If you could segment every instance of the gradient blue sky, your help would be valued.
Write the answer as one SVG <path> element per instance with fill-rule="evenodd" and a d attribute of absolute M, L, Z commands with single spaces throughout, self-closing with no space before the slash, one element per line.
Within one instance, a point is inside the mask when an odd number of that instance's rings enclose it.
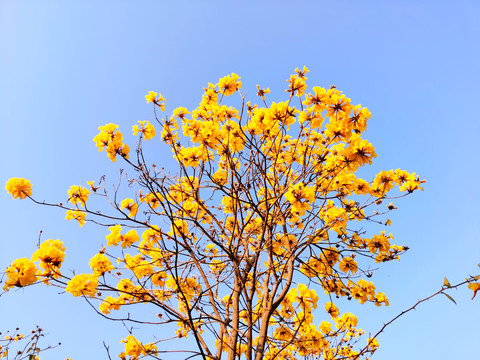
<path fill-rule="evenodd" d="M 466 275 L 479 273 L 480 249 L 478 217 L 480 177 L 478 151 L 480 83 L 480 6 L 478 1 L 170 1 L 0 1 L 0 181 L 4 183 L 12 176 L 31 179 L 36 199 L 65 202 L 70 185 L 98 179 L 102 174 L 116 175 L 118 167 L 97 151 L 92 139 L 99 125 L 114 122 L 127 132 L 137 120 L 153 119 L 152 107 L 146 105 L 144 95 L 152 89 L 165 95 L 169 111 L 180 105 L 191 109 L 199 103 L 202 87 L 233 71 L 239 75 L 253 100 L 256 83 L 272 89 L 271 101 L 279 99 L 294 68 L 306 65 L 310 70 L 308 84 L 327 87 L 334 84 L 355 102 L 368 107 L 373 114 L 366 137 L 376 146 L 378 157 L 365 174 L 373 174 L 381 169 L 402 168 L 419 173 L 426 180 L 425 191 L 398 201 L 391 228 L 397 243 L 409 245 L 412 250 L 398 262 L 385 265 L 373 278 L 378 290 L 387 292 L 391 307 L 381 308 L 344 303 L 340 309 L 358 314 L 361 328 L 373 333 L 385 322 L 421 298 L 436 291 L 447 275 L 452 283 L 461 281 Z M 81 299 L 58 293 L 61 289 L 39 286 L 11 292 L 0 298 L 0 331 L 19 326 L 26 330 L 38 324 L 49 332 L 47 342 L 63 341 L 63 346 L 47 354 L 43 358 L 105 359 L 102 340 L 109 344 L 115 357 L 120 350 L 119 340 L 127 335 L 122 325 L 101 318 Z M 397 321 L 379 339 L 381 347 L 373 359 L 419 359 L 478 358 L 480 300 L 471 301 L 471 292 L 466 289 L 452 292 L 458 306 L 440 296 Z M 80 229 L 76 223 L 64 221 L 64 211 L 37 206 L 26 200 L 17 202 L 0 190 L 1 234 L 0 268 L 5 268 L 14 258 L 28 256 L 35 250 L 40 230 L 43 238 L 63 239 L 68 249 L 65 269 L 87 270 L 88 260 L 104 241 L 105 229 L 89 224 Z M 158 162 L 169 167 L 171 153 L 160 147 L 153 149 Z M 157 327 L 144 330 L 149 335 L 161 332 Z M 133 145 L 133 135 L 126 135 Z"/>

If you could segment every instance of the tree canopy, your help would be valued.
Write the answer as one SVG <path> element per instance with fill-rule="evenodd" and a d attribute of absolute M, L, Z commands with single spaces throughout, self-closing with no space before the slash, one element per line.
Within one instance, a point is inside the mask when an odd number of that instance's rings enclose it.
<path fill-rule="evenodd" d="M 376 155 L 374 146 L 363 137 L 371 114 L 367 108 L 355 104 L 335 86 L 306 88 L 308 68 L 303 67 L 288 78 L 285 100 L 277 102 L 266 101 L 271 90 L 257 86 L 257 105 L 242 91 L 240 77 L 233 73 L 204 88 L 200 103 L 196 109 L 179 107 L 169 112 L 166 108 L 166 98 L 151 90 L 146 96 L 147 103 L 153 103 L 154 121 L 139 121 L 132 129 L 137 141 L 132 152 L 117 124 L 102 125 L 92 141 L 114 162 L 122 160 L 128 170 L 120 170 L 121 180 L 112 187 L 108 178 L 72 186 L 68 192 L 69 204 L 41 202 L 34 198 L 30 181 L 12 177 L 5 188 L 15 198 L 29 198 L 40 204 L 53 206 L 66 210 L 66 220 L 75 220 L 83 227 L 88 221 L 105 227 L 105 237 L 98 240 L 100 249 L 90 260 L 91 273 L 69 274 L 61 269 L 67 250 L 62 241 L 50 239 L 42 242 L 32 256 L 16 259 L 6 271 L 4 291 L 41 282 L 61 287 L 73 296 L 86 298 L 104 317 L 154 325 L 177 324 L 176 333 L 163 336 L 159 329 L 153 342 L 140 339 L 131 331 L 123 341 L 126 349 L 118 356 L 123 359 L 136 359 L 146 356 L 157 358 L 163 350 L 163 341 L 172 337 L 194 339 L 196 351 L 186 350 L 186 356 L 207 359 L 286 359 L 319 358 L 328 360 L 369 358 L 379 346 L 376 336 L 366 336 L 353 313 L 341 311 L 338 299 L 343 298 L 372 306 L 388 306 L 388 297 L 371 282 L 372 274 L 385 262 L 398 260 L 409 248 L 394 243 L 394 236 L 386 230 L 391 223 L 390 213 L 396 210 L 395 200 L 422 189 L 424 181 L 415 173 L 400 169 L 385 170 L 364 179 L 356 173 L 361 167 L 371 164 Z M 149 141 L 164 142 L 178 166 L 175 170 L 162 167 L 162 157 L 148 152 Z M 147 305 L 155 307 L 157 315 L 151 319 L 136 317 L 135 309 Z M 100 208 L 90 207 L 91 197 L 97 197 L 105 205 Z M 475 277 L 467 281 L 475 293 L 480 287 Z M 120 310 L 128 307 L 129 314 L 126 319 Z"/>

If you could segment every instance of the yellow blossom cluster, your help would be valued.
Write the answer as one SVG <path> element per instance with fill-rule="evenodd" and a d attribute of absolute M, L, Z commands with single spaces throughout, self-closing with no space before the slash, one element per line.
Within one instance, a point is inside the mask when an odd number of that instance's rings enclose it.
<path fill-rule="evenodd" d="M 99 150 L 99 151 L 103 151 L 104 148 L 106 148 L 107 154 L 110 160 L 114 162 L 116 161 L 116 155 L 118 154 L 124 158 L 128 159 L 129 155 L 129 146 L 123 143 L 123 134 L 117 130 L 118 126 L 114 124 L 110 123 L 99 127 L 100 133 L 94 137 L 93 141 L 95 142 Z"/>
<path fill-rule="evenodd" d="M 63 244 L 60 240 L 55 240 L 49 239 L 40 244 L 39 248 L 33 254 L 31 259 L 25 258 L 15 259 L 5 272 L 7 278 L 3 288 L 5 292 L 14 287 L 22 287 L 30 285 L 36 282 L 40 277 L 44 283 L 49 284 L 50 279 L 57 279 L 61 277 L 60 268 L 64 260 L 65 256 L 64 252 L 65 248 Z"/>
<path fill-rule="evenodd" d="M 11 194 L 15 200 L 17 198 L 24 199 L 28 196 L 32 196 L 32 186 L 30 181 L 26 179 L 20 178 L 12 178 L 7 181 L 6 188 L 7 192 Z"/>
<path fill-rule="evenodd" d="M 67 284 L 65 291 L 70 292 L 74 297 L 83 296 L 88 296 L 92 298 L 96 295 L 96 290 L 98 286 L 98 280 L 96 276 L 91 274 L 81 274 L 79 275 L 75 275 Z"/>
<path fill-rule="evenodd" d="M 140 197 L 140 201 L 143 202 L 144 202 L 150 206 L 150 208 L 154 210 L 154 209 L 158 208 L 163 200 L 163 198 L 161 194 L 157 192 L 158 193 L 148 193 L 147 195 L 143 196 Z"/>
<path fill-rule="evenodd" d="M 296 213 L 300 216 L 305 215 L 305 212 L 310 208 L 310 204 L 315 200 L 315 189 L 312 187 L 304 186 L 303 182 L 299 182 L 293 186 L 291 186 L 285 194 L 285 199 L 289 201 L 292 206 L 292 212 Z"/>
<path fill-rule="evenodd" d="M 145 260 L 142 254 L 138 254 L 132 257 L 130 254 L 126 254 L 124 258 L 125 265 L 128 269 L 132 271 L 137 279 L 140 279 L 147 276 L 151 276 L 153 273 L 153 266 L 149 262 Z"/>
<path fill-rule="evenodd" d="M 274 329 L 272 338 L 273 354 L 280 353 L 293 357 L 294 352 L 303 357 L 308 355 L 323 356 L 327 358 L 331 355 L 342 353 L 348 358 L 353 357 L 359 353 L 354 351 L 347 345 L 350 340 L 358 337 L 363 334 L 363 330 L 356 328 L 357 324 L 357 318 L 352 313 L 346 313 L 341 316 L 338 309 L 334 303 L 330 302 L 325 304 L 325 309 L 331 316 L 334 321 L 335 325 L 327 321 L 323 321 L 316 327 L 313 323 L 313 311 L 317 306 L 318 297 L 315 292 L 303 284 L 299 284 L 297 288 L 292 288 L 283 300 L 281 305 L 281 309 L 278 315 L 279 319 L 288 320 L 292 318 L 293 322 L 283 321 L 278 320 L 279 325 Z M 279 350 L 279 344 L 284 344 L 284 350 Z"/>
<path fill-rule="evenodd" d="M 74 219 L 78 221 L 80 226 L 83 226 L 85 223 L 86 212 L 79 210 L 67 210 L 66 215 L 66 220 L 70 220 Z"/>
<path fill-rule="evenodd" d="M 238 80 L 241 78 L 237 75 L 238 74 L 233 73 L 230 75 L 228 75 L 223 78 L 222 77 L 219 81 L 218 88 L 219 86 L 220 90 L 223 95 L 229 96 L 235 93 L 235 92 L 241 88 L 242 82 Z"/>
<path fill-rule="evenodd" d="M 40 275 L 45 276 L 51 276 L 55 278 L 60 277 L 59 269 L 64 260 L 65 256 L 65 252 L 66 248 L 60 240 L 55 240 L 49 239 L 42 243 L 39 248 L 32 256 L 32 261 L 40 261 L 39 266 L 44 269 L 44 272 Z"/>
<path fill-rule="evenodd" d="M 9 288 L 15 287 L 23 287 L 32 284 L 38 280 L 37 273 L 37 268 L 35 264 L 30 260 L 26 258 L 21 258 L 13 261 L 13 262 L 5 271 L 7 278 L 3 287 L 4 291 L 8 291 Z"/>
<path fill-rule="evenodd" d="M 72 185 L 68 191 L 69 201 L 74 205 L 81 204 L 79 205 L 84 207 L 88 199 L 90 192 L 89 190 L 79 185 Z"/>
<path fill-rule="evenodd" d="M 165 109 L 165 101 L 166 101 L 161 94 L 157 94 L 157 93 L 153 91 L 148 91 L 150 92 L 146 95 L 145 96 L 147 103 L 153 102 L 155 105 L 159 106 L 162 111 L 166 110 Z"/>
<path fill-rule="evenodd" d="M 110 260 L 105 254 L 101 253 L 98 253 L 92 257 L 89 263 L 89 264 L 93 271 L 93 275 L 96 276 L 101 276 L 105 274 L 107 272 L 114 269 L 114 268 Z"/>
<path fill-rule="evenodd" d="M 136 125 L 133 126 L 133 133 L 135 136 L 139 133 L 141 133 L 142 134 L 144 139 L 147 140 L 151 140 L 155 135 L 155 128 L 151 125 L 149 121 L 139 121 L 137 122 L 141 125 L 140 126 Z"/>
<path fill-rule="evenodd" d="M 137 233 L 134 229 L 130 230 L 122 236 L 121 231 L 122 229 L 120 225 L 116 225 L 108 228 L 112 232 L 106 236 L 107 241 L 109 246 L 117 246 L 120 242 L 123 248 L 129 247 L 134 243 L 139 241 L 139 237 Z"/>
<path fill-rule="evenodd" d="M 142 355 L 146 356 L 151 355 L 157 355 L 158 351 L 156 346 L 152 343 L 143 344 L 132 335 L 130 335 L 121 341 L 124 345 L 125 351 L 119 354 L 120 359 L 126 360 L 128 355 L 130 360 L 135 360 L 139 359 Z"/>
<path fill-rule="evenodd" d="M 120 209 L 125 209 L 129 211 L 128 216 L 134 218 L 138 212 L 138 206 L 136 202 L 132 199 L 128 198 L 122 201 L 120 205 Z"/>

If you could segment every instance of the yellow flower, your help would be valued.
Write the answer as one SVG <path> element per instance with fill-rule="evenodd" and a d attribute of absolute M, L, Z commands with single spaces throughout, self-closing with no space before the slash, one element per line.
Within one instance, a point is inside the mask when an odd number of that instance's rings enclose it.
<path fill-rule="evenodd" d="M 114 298 L 111 296 L 107 296 L 104 300 L 104 302 L 100 304 L 100 311 L 105 314 L 109 314 L 112 310 L 119 310 L 121 305 L 125 302 L 122 298 Z"/>
<path fill-rule="evenodd" d="M 26 286 L 32 284 L 38 280 L 36 275 L 37 269 L 36 265 L 30 260 L 26 258 L 21 258 L 14 261 L 11 266 L 7 268 L 5 272 L 7 279 L 3 288 L 6 291 L 15 286 L 20 287 Z"/>
<path fill-rule="evenodd" d="M 136 202 L 132 199 L 129 198 L 125 199 L 121 202 L 121 209 L 127 209 L 129 212 L 129 217 L 135 217 L 138 211 L 138 206 Z"/>
<path fill-rule="evenodd" d="M 89 190 L 81 186 L 77 185 L 72 185 L 68 191 L 69 200 L 73 205 L 77 205 L 77 201 L 81 206 L 85 206 L 86 201 L 88 201 L 88 196 L 91 192 Z"/>
<path fill-rule="evenodd" d="M 12 195 L 14 199 L 18 198 L 23 199 L 27 197 L 32 195 L 32 186 L 29 180 L 28 180 L 21 178 L 12 178 L 7 181 L 6 188 L 7 192 L 12 194 Z"/>
<path fill-rule="evenodd" d="M 190 114 L 187 109 L 183 107 L 179 107 L 174 110 L 172 116 L 174 118 L 183 120 L 187 114 Z"/>
<path fill-rule="evenodd" d="M 310 72 L 306 66 L 305 67 L 304 65 L 302 70 L 300 70 L 297 68 L 295 68 L 295 72 L 297 73 L 299 77 L 305 80 L 308 79 L 305 76 L 307 72 Z"/>
<path fill-rule="evenodd" d="M 311 290 L 304 284 L 298 284 L 298 288 L 297 286 L 298 292 L 297 299 L 300 305 L 304 309 L 311 309 L 311 305 L 315 309 L 317 306 L 318 297 L 316 293 L 313 289 Z"/>
<path fill-rule="evenodd" d="M 375 301 L 375 305 L 377 306 L 381 306 L 382 302 L 385 306 L 389 306 L 389 302 L 388 299 L 384 293 L 379 292 L 379 293 L 376 294 L 374 299 Z"/>
<path fill-rule="evenodd" d="M 192 147 L 190 148 L 182 148 L 179 153 L 178 157 L 182 164 L 187 167 L 197 167 L 202 159 L 202 156 L 203 148 L 199 147 Z"/>
<path fill-rule="evenodd" d="M 357 318 L 354 314 L 350 313 L 346 313 L 341 316 L 342 317 L 337 317 L 335 320 L 337 329 L 342 330 L 348 330 L 356 327 L 358 323 L 358 319 Z"/>
<path fill-rule="evenodd" d="M 160 107 L 163 112 L 165 108 L 164 100 L 165 101 L 166 101 L 161 94 L 159 94 L 155 93 L 157 92 L 149 91 L 150 92 L 146 95 L 145 96 L 147 103 L 153 102 L 155 104 Z M 158 95 L 158 99 L 157 96 L 157 94 Z"/>
<path fill-rule="evenodd" d="M 140 127 L 137 125 L 132 126 L 134 135 L 136 136 L 139 132 L 143 134 L 145 140 L 149 140 L 153 138 L 155 135 L 155 129 L 153 125 L 151 125 L 149 121 L 137 121 L 140 125 Z"/>
<path fill-rule="evenodd" d="M 146 95 L 145 96 L 147 103 L 154 102 L 155 102 L 157 94 L 157 93 L 153 91 L 148 91 L 150 92 Z"/>
<path fill-rule="evenodd" d="M 142 351 L 146 354 L 152 354 L 156 355 L 158 354 L 158 350 L 155 344 L 151 343 L 148 343 L 143 346 L 143 350 Z"/>
<path fill-rule="evenodd" d="M 411 173 L 408 177 L 406 181 L 400 186 L 400 191 L 408 191 L 408 193 L 410 193 L 414 191 L 419 189 L 423 191 L 424 189 L 418 185 L 427 182 L 424 180 L 420 180 L 418 176 L 417 177 L 415 173 Z"/>
<path fill-rule="evenodd" d="M 104 150 L 102 149 L 107 146 L 110 141 L 113 141 L 114 138 L 118 138 L 118 135 L 116 135 L 116 130 L 118 127 L 118 125 L 110 123 L 99 127 L 100 133 L 95 136 L 93 140 L 98 148 L 100 152 Z"/>
<path fill-rule="evenodd" d="M 113 136 L 115 134 L 116 130 L 118 127 L 118 125 L 111 123 L 109 123 L 103 126 L 99 126 L 99 128 L 98 129 L 102 131 L 100 132 L 104 132 L 108 134 Z"/>
<path fill-rule="evenodd" d="M 122 229 L 120 225 L 116 225 L 109 228 L 112 234 L 107 235 L 106 238 L 108 242 L 107 245 L 110 246 L 117 246 L 122 241 L 122 248 L 130 247 L 134 243 L 139 241 L 139 237 L 136 231 L 133 229 L 129 231 L 125 234 L 121 236 L 121 229 Z"/>
<path fill-rule="evenodd" d="M 98 286 L 98 282 L 97 278 L 93 275 L 89 274 L 82 274 L 76 275 L 67 283 L 66 291 L 71 293 L 74 297 L 83 296 L 87 296 L 94 297 L 96 293 L 96 289 Z"/>
<path fill-rule="evenodd" d="M 173 129 L 172 128 L 172 127 L 164 125 L 163 128 L 161 135 L 161 137 L 162 141 L 166 143 L 171 145 L 179 141 L 179 139 L 178 132 Z"/>
<path fill-rule="evenodd" d="M 153 209 L 155 209 L 161 205 L 161 202 L 163 202 L 163 198 L 161 194 L 157 192 L 158 193 L 150 193 L 140 198 L 140 201 L 145 202 Z"/>
<path fill-rule="evenodd" d="M 371 350 L 375 351 L 379 346 L 379 344 L 376 338 L 371 339 L 370 337 L 368 340 L 368 346 Z"/>
<path fill-rule="evenodd" d="M 167 273 L 162 271 L 158 271 L 154 273 L 150 278 L 151 281 L 154 286 L 162 287 L 165 285 L 167 277 L 168 277 Z"/>
<path fill-rule="evenodd" d="M 315 199 L 315 189 L 312 187 L 304 186 L 303 182 L 300 182 L 293 186 L 290 186 L 288 191 L 284 195 L 286 200 L 292 205 L 292 211 L 300 214 L 300 216 L 303 216 L 307 210 L 311 207 L 310 203 L 312 203 Z"/>
<path fill-rule="evenodd" d="M 112 162 L 116 162 L 116 155 L 118 154 L 126 159 L 130 158 L 129 157 L 129 147 L 120 140 L 114 140 L 109 143 L 108 142 L 107 151 L 107 155 Z M 116 134 L 122 134 L 118 132 L 117 132 Z"/>
<path fill-rule="evenodd" d="M 148 242 L 155 244 L 162 238 L 161 233 L 157 225 L 152 225 L 152 227 L 147 229 L 143 232 L 142 237 L 143 241 Z"/>
<path fill-rule="evenodd" d="M 85 222 L 86 213 L 82 211 L 78 210 L 68 210 L 66 213 L 66 219 L 69 220 L 75 219 L 76 220 L 79 222 L 80 226 L 83 226 Z"/>
<path fill-rule="evenodd" d="M 224 77 L 219 80 L 218 86 L 223 95 L 229 96 L 231 95 L 241 88 L 242 83 L 239 81 L 240 77 L 237 74 L 233 73 Z"/>
<path fill-rule="evenodd" d="M 125 144 L 123 144 L 122 148 L 118 151 L 119 155 L 126 159 L 130 158 L 129 157 L 129 146 Z"/>
<path fill-rule="evenodd" d="M 391 234 L 388 236 L 386 236 L 384 231 L 382 231 L 380 235 L 374 235 L 372 239 L 367 239 L 368 243 L 368 248 L 371 253 L 374 254 L 378 251 L 385 253 L 389 250 L 390 244 L 389 239 L 392 238 Z"/>
<path fill-rule="evenodd" d="M 152 275 L 153 271 L 152 265 L 147 261 L 142 259 L 142 254 L 138 254 L 133 257 L 129 254 L 126 254 L 124 260 L 127 268 L 134 272 L 135 276 L 139 279 L 143 277 Z"/>
<path fill-rule="evenodd" d="M 99 187 L 95 187 L 94 185 L 94 181 L 87 181 L 87 184 L 90 185 L 92 191 L 95 192 L 99 189 Z"/>
<path fill-rule="evenodd" d="M 365 164 L 372 164 L 372 158 L 376 158 L 375 148 L 366 140 L 361 139 L 360 135 L 356 134 L 352 134 L 350 138 L 350 143 L 344 154 L 345 158 L 346 156 L 350 162 L 355 163 L 361 166 Z"/>
<path fill-rule="evenodd" d="M 100 133 L 94 137 L 93 141 L 95 142 L 100 152 L 106 147 L 108 157 L 114 162 L 116 162 L 116 155 L 118 154 L 127 159 L 128 159 L 129 149 L 127 145 L 122 143 L 123 135 L 120 131 L 117 131 L 118 125 L 110 123 L 99 127 Z"/>
<path fill-rule="evenodd" d="M 286 326 L 282 325 L 281 326 L 275 329 L 273 333 L 273 338 L 277 340 L 285 341 L 289 341 L 293 338 L 293 334 L 292 333 Z"/>
<path fill-rule="evenodd" d="M 261 89 L 257 83 L 257 91 L 258 89 L 257 96 L 261 97 L 265 102 L 265 94 L 269 94 L 270 93 L 270 89 L 269 88 L 265 89 Z"/>
<path fill-rule="evenodd" d="M 61 241 L 57 239 L 57 240 L 48 239 L 41 244 L 39 248 L 32 256 L 32 261 L 40 260 L 40 267 L 45 269 L 45 274 L 53 274 L 53 278 L 54 277 L 58 278 L 60 275 L 58 270 L 60 268 L 65 256 L 64 252 L 66 249 Z"/>
<path fill-rule="evenodd" d="M 380 196 L 391 190 L 395 185 L 395 178 L 396 180 L 395 174 L 393 170 L 388 170 L 390 171 L 382 171 L 376 175 L 371 188 L 372 188 L 374 194 L 379 194 Z"/>
<path fill-rule="evenodd" d="M 327 302 L 329 303 L 325 303 L 325 310 L 330 314 L 332 318 L 335 318 L 339 316 L 339 311 L 335 304 L 331 302 Z"/>
<path fill-rule="evenodd" d="M 285 91 L 291 93 L 293 96 L 296 91 L 298 96 L 302 96 L 305 93 L 306 89 L 305 79 L 297 75 L 291 75 L 289 80 L 288 78 L 287 82 L 289 83 L 289 87 L 290 88 Z"/>
<path fill-rule="evenodd" d="M 122 241 L 121 229 L 122 229 L 120 225 L 114 225 L 116 226 L 109 227 L 109 229 L 111 232 L 110 234 L 106 236 L 107 241 L 108 241 L 107 245 L 110 246 L 117 246 L 120 241 Z"/>
<path fill-rule="evenodd" d="M 89 263 L 89 264 L 93 271 L 93 275 L 96 276 L 101 276 L 108 271 L 113 270 L 114 268 L 108 257 L 101 253 L 98 253 L 92 257 Z"/>
<path fill-rule="evenodd" d="M 139 357 L 142 353 L 142 345 L 133 335 L 129 335 L 129 336 L 120 342 L 125 343 L 125 352 L 120 354 L 130 356 L 132 360 L 136 359 L 140 358 Z"/>
<path fill-rule="evenodd" d="M 319 329 L 322 333 L 326 335 L 330 333 L 332 330 L 332 325 L 331 323 L 326 321 L 322 321 L 319 325 Z"/>
<path fill-rule="evenodd" d="M 346 273 L 348 272 L 352 273 L 356 273 L 358 269 L 358 267 L 356 261 L 352 258 L 354 257 L 344 257 L 340 262 L 339 266 L 340 270 Z"/>
<path fill-rule="evenodd" d="M 312 107 L 308 107 L 310 108 L 307 108 L 299 114 L 298 119 L 301 124 L 306 123 L 304 122 L 310 123 L 310 126 L 312 129 L 321 127 L 324 119 L 321 115 L 321 113 L 317 111 Z"/>

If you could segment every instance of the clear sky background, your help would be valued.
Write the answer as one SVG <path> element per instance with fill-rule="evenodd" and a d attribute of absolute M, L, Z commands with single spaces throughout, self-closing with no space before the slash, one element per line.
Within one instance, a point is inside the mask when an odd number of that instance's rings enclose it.
<path fill-rule="evenodd" d="M 167 98 L 167 113 L 180 105 L 193 109 L 200 101 L 202 88 L 231 72 L 239 74 L 253 101 L 257 83 L 272 90 L 271 101 L 280 100 L 293 69 L 305 65 L 310 69 L 308 85 L 327 87 L 334 84 L 356 103 L 368 107 L 373 114 L 366 137 L 375 146 L 378 156 L 373 166 L 361 171 L 372 175 L 383 169 L 401 168 L 416 172 L 426 179 L 425 190 L 398 201 L 391 228 L 396 243 L 408 245 L 411 249 L 399 262 L 385 264 L 372 278 L 378 290 L 386 292 L 391 305 L 386 308 L 342 302 L 339 310 L 357 313 L 361 328 L 373 333 L 386 321 L 424 297 L 438 290 L 446 275 L 453 284 L 480 272 L 479 183 L 480 19 L 479 1 L 165 1 L 24 1 L 0 0 L 0 180 L 4 185 L 11 176 L 31 179 L 36 199 L 66 203 L 69 186 L 99 179 L 102 174 L 117 176 L 118 166 L 97 150 L 92 140 L 99 126 L 111 122 L 119 124 L 131 145 L 135 144 L 130 128 L 138 120 L 152 120 L 152 104 L 145 104 L 144 95 L 151 90 L 160 92 Z M 19 326 L 26 330 L 38 324 L 49 332 L 47 343 L 63 342 L 63 346 L 45 355 L 44 359 L 106 359 L 102 341 L 110 345 L 114 357 L 122 350 L 119 341 L 127 335 L 123 325 L 102 319 L 83 301 L 52 287 L 37 286 L 10 292 L 0 298 L 0 332 Z M 458 305 L 440 296 L 397 321 L 379 339 L 381 347 L 373 359 L 480 359 L 478 348 L 480 313 L 480 299 L 471 300 L 471 290 L 451 291 Z M 66 270 L 88 271 L 88 260 L 105 241 L 106 230 L 89 223 L 80 229 L 77 223 L 64 221 L 64 211 L 35 205 L 27 200 L 15 201 L 4 191 L 0 191 L 0 269 L 4 269 L 16 258 L 32 255 L 41 230 L 43 239 L 61 239 L 67 246 Z M 172 164 L 170 151 L 153 146 L 155 160 L 166 167 Z M 160 328 L 148 328 L 146 334 L 162 333 Z"/>

